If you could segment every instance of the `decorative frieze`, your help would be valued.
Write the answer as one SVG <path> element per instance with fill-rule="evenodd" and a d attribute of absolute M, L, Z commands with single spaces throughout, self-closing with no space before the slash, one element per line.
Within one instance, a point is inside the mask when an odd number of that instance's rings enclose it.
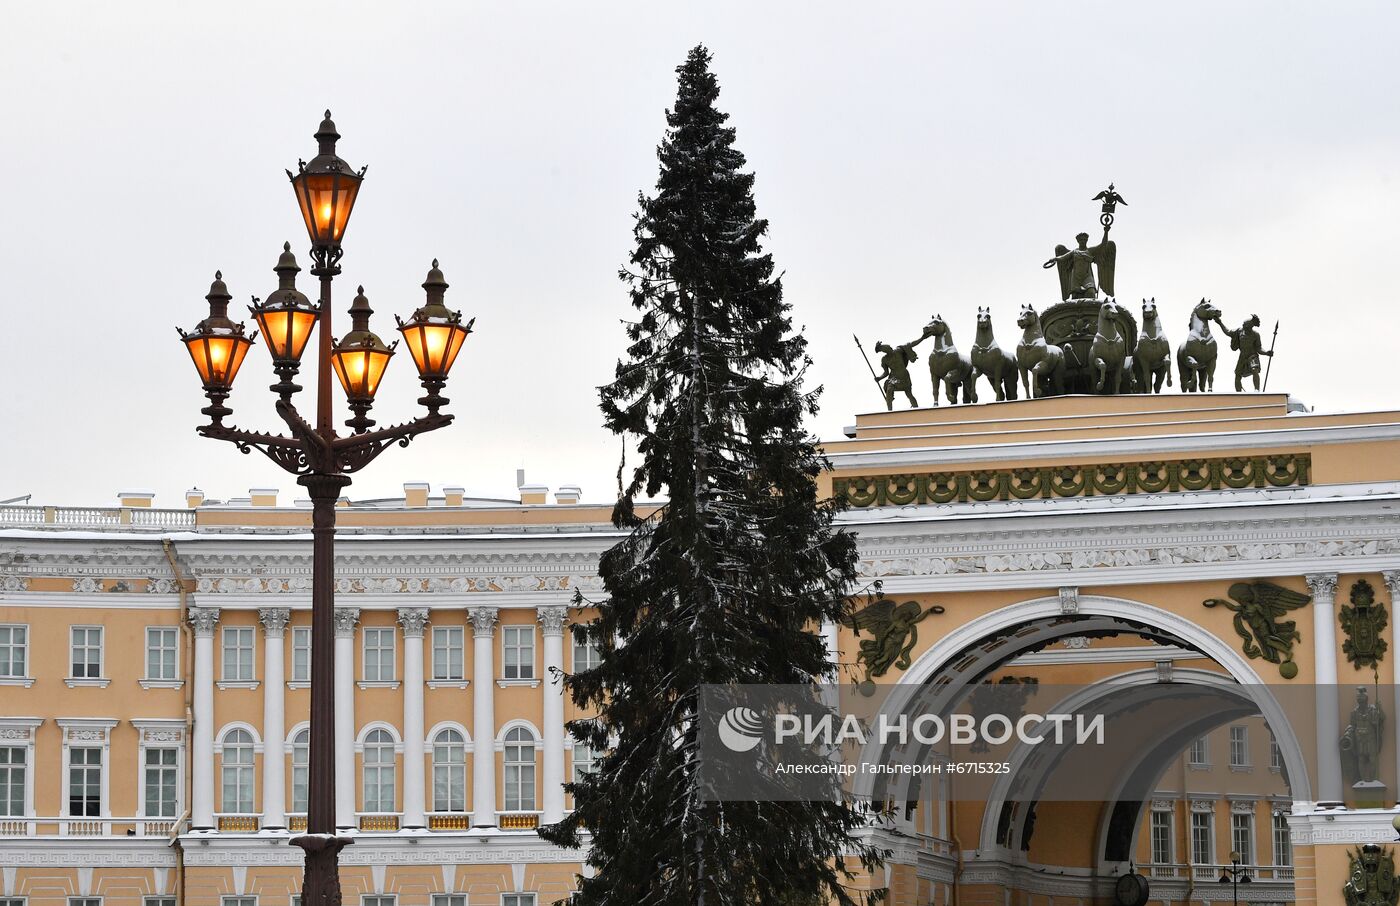
<path fill-rule="evenodd" d="M 1265 456 L 1192 459 L 1121 464 L 1071 465 L 1036 468 L 1018 468 L 878 476 L 838 477 L 833 479 L 833 493 L 855 507 L 957 503 L 1123 495 L 1275 487 L 1301 487 L 1309 485 L 1310 453 L 1292 453 Z"/>
<path fill-rule="evenodd" d="M 501 575 L 482 577 L 430 577 L 406 575 L 337 578 L 336 594 L 446 594 L 568 591 L 576 589 L 594 590 L 602 586 L 596 576 L 582 575 Z M 196 580 L 196 592 L 206 594 L 310 594 L 311 584 L 309 576 L 278 577 L 258 576 L 202 576 Z"/>
<path fill-rule="evenodd" d="M 1005 573 L 1225 563 L 1229 562 L 1248 563 L 1279 560 L 1360 557 L 1400 553 L 1400 539 L 1376 539 L 1361 541 L 1309 541 L 1270 543 L 1232 543 L 1080 549 L 1050 549 L 1015 553 L 873 558 L 862 560 L 858 566 L 862 576 L 873 578 L 911 575 L 948 575 L 982 573 Z"/>

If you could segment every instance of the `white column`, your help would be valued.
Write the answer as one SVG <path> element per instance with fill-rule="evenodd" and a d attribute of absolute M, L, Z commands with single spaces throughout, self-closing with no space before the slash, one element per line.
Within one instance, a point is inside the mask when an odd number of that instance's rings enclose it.
<path fill-rule="evenodd" d="M 542 628 L 543 646 L 543 680 L 542 739 L 543 751 L 542 824 L 553 824 L 563 819 L 565 802 L 563 786 L 565 779 L 564 761 L 563 654 L 563 639 L 567 608 L 563 604 L 537 607 L 537 616 Z"/>
<path fill-rule="evenodd" d="M 1387 719 L 1392 727 L 1395 749 L 1397 785 L 1400 786 L 1400 661 L 1395 660 L 1400 657 L 1400 623 L 1395 612 L 1396 601 L 1400 600 L 1400 570 L 1386 570 L 1382 574 L 1391 599 L 1389 619 L 1391 636 L 1389 650 L 1393 674 L 1392 681 L 1394 696 L 1394 707 Z M 1393 791 L 1395 796 L 1400 797 L 1400 791 Z"/>
<path fill-rule="evenodd" d="M 823 620 L 821 626 L 821 633 L 827 658 L 834 666 L 833 672 L 826 681 L 834 684 L 839 682 L 840 651 L 839 644 L 839 626 L 835 621 Z"/>
<path fill-rule="evenodd" d="M 1339 744 L 1341 736 L 1338 691 L 1335 593 L 1338 577 L 1336 573 L 1306 574 L 1306 580 L 1313 595 L 1313 625 L 1316 698 L 1316 736 L 1318 773 L 1317 803 L 1339 804 L 1344 801 L 1343 785 Z"/>
<path fill-rule="evenodd" d="M 354 648 L 355 626 L 359 618 L 360 609 L 336 607 L 334 615 L 335 629 L 335 654 L 334 687 L 335 707 L 334 734 L 335 747 L 336 823 L 338 828 L 356 828 L 356 780 L 354 772 L 355 717 L 354 710 Z"/>
<path fill-rule="evenodd" d="M 262 828 L 279 829 L 286 826 L 285 774 L 286 770 L 285 745 L 285 724 L 284 639 L 291 612 L 286 608 L 261 608 L 258 613 L 265 632 L 263 689 L 264 693 L 263 745 Z"/>
<path fill-rule="evenodd" d="M 493 659 L 494 647 L 494 631 L 498 616 L 498 609 L 494 607 L 475 607 L 468 610 L 474 631 L 473 695 L 473 801 L 472 824 L 477 827 L 491 827 L 497 824 L 495 790 L 495 732 L 494 699 L 495 680 Z"/>
<path fill-rule="evenodd" d="M 404 781 L 403 826 L 407 828 L 421 828 L 426 826 L 425 803 L 425 757 L 423 649 L 424 630 L 430 613 L 426 608 L 403 608 L 397 612 L 404 636 L 404 695 L 403 699 Z"/>
<path fill-rule="evenodd" d="M 189 620 L 194 630 L 194 665 L 191 826 L 192 830 L 210 830 L 214 829 L 214 774 L 213 770 L 214 710 L 213 698 L 214 684 L 214 632 L 219 619 L 219 609 L 209 607 L 192 607 L 189 611 Z"/>

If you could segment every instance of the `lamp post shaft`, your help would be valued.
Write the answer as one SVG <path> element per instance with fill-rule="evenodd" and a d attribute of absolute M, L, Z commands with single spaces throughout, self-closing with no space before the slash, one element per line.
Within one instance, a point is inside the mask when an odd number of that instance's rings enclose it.
<path fill-rule="evenodd" d="M 319 268 L 320 286 L 320 312 L 318 316 L 317 406 L 317 431 L 327 439 L 334 437 L 331 377 L 332 331 L 332 312 L 331 308 L 333 269 L 329 267 Z"/>

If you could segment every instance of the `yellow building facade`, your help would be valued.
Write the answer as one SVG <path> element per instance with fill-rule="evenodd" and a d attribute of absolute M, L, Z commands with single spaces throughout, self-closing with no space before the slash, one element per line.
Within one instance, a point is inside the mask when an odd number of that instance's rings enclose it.
<path fill-rule="evenodd" d="M 858 780 L 856 794 L 889 808 L 865 833 L 892 853 L 883 874 L 858 883 L 889 887 L 893 906 L 1112 904 L 1114 882 L 1129 871 L 1149 878 L 1152 904 L 1220 901 L 1232 849 L 1252 875 L 1243 902 L 1339 903 L 1352 846 L 1393 841 L 1397 771 L 1394 619 L 1386 633 L 1392 647 L 1373 672 L 1348 662 L 1338 610 L 1355 581 L 1367 580 L 1387 607 L 1400 585 L 1400 411 L 1322 415 L 1293 410 L 1285 395 L 1203 394 L 1191 396 L 1068 397 L 861 415 L 845 437 L 824 444 L 831 464 L 821 488 L 851 503 L 841 522 L 858 534 L 862 575 L 894 598 L 944 608 L 920 624 L 907 667 L 881 677 L 893 703 L 930 689 L 954 697 L 991 678 L 1022 677 L 1086 690 L 1064 708 L 1111 708 L 1126 695 L 1198 691 L 1241 701 L 1232 719 L 1183 726 L 1125 753 L 1134 770 L 1112 802 L 1025 802 L 1014 787 L 1085 766 L 1017 750 L 1007 779 L 978 802 L 961 798 L 948 781 Z M 155 508 L 149 494 L 127 493 L 116 507 L 0 506 L 0 906 L 291 906 L 300 882 L 300 852 L 286 841 L 304 826 L 310 586 L 309 509 L 256 489 L 246 499 L 215 502 L 192 490 L 185 507 Z M 544 843 L 534 831 L 571 808 L 562 784 L 593 761 L 562 729 L 576 714 L 554 678 L 597 657 L 570 637 L 574 592 L 598 596 L 597 558 L 618 540 L 607 506 L 580 503 L 577 488 L 521 487 L 519 499 L 488 501 L 411 482 L 400 500 L 344 502 L 337 545 L 337 821 L 356 841 L 341 855 L 346 902 L 369 906 L 542 906 L 566 896 L 582 866 L 580 854 Z M 1311 721 L 1293 721 L 1275 699 L 1307 685 L 1376 688 L 1388 721 L 1381 758 L 1385 791 L 1361 797 L 1343 772 L 1337 745 L 1347 711 L 1320 705 Z M 1226 598 L 1232 584 L 1259 580 L 1305 594 L 1290 676 L 1244 650 L 1230 611 L 1202 601 Z M 862 676 L 861 639 L 848 627 L 820 626 L 848 681 Z"/>

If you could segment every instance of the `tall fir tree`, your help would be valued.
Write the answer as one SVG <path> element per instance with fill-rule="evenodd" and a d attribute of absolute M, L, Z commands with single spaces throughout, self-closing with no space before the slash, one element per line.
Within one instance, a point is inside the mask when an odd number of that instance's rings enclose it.
<path fill-rule="evenodd" d="M 844 615 L 856 575 L 854 536 L 832 527 L 837 504 L 817 497 L 817 478 L 825 463 L 802 419 L 816 412 L 819 390 L 803 390 L 807 342 L 794 331 L 771 257 L 760 246 L 769 224 L 756 216 L 752 176 L 716 101 L 719 91 L 707 48 L 698 45 L 679 68 L 679 93 L 658 153 L 661 166 L 655 196 L 640 195 L 631 265 L 620 272 L 639 317 L 626 328 L 630 346 L 600 395 L 606 426 L 635 445 L 641 460 L 621 492 L 612 520 L 630 535 L 603 556 L 599 568 L 607 595 L 594 620 L 575 631 L 602 651 L 601 665 L 564 679 L 573 700 L 598 718 L 569 724 L 574 739 L 601 752 L 598 771 L 571 786 L 576 809 L 563 821 L 540 832 L 558 844 L 577 845 L 585 828 L 591 836 L 591 877 L 581 878 L 575 906 L 780 906 L 834 902 L 851 906 L 869 897 L 850 889 L 849 857 L 872 869 L 880 855 L 857 838 L 863 815 L 844 801 L 713 802 L 703 795 L 697 711 L 704 684 L 817 684 L 831 667 L 816 626 Z M 666 503 L 654 512 L 639 512 L 636 500 L 664 496 Z"/>

